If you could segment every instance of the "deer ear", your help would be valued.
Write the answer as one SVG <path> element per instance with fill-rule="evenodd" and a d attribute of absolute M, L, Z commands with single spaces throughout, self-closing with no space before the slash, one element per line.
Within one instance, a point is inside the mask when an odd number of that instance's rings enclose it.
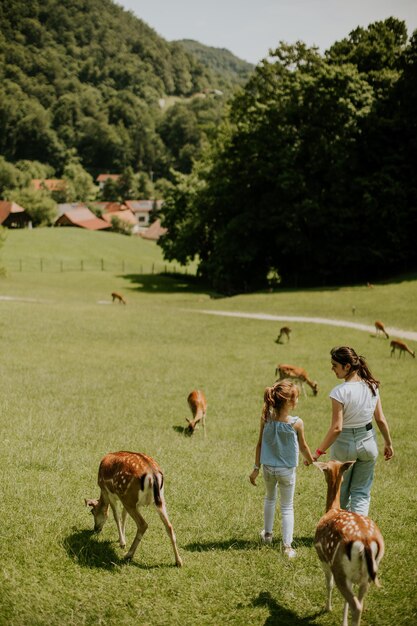
<path fill-rule="evenodd" d="M 187 418 L 185 418 L 188 423 L 190 423 L 190 420 Z"/>
<path fill-rule="evenodd" d="M 313 465 L 319 469 L 320 471 L 324 472 L 327 468 L 327 464 L 323 462 L 318 461 L 314 461 L 316 462 L 313 462 Z"/>
<path fill-rule="evenodd" d="M 356 461 L 352 460 L 353 461 L 347 461 L 342 464 L 340 469 L 341 469 L 342 474 L 343 473 L 349 469 Z"/>
<path fill-rule="evenodd" d="M 91 506 L 89 507 L 93 508 L 98 505 L 98 501 L 94 499 L 85 499 L 84 502 L 85 502 L 85 506 Z"/>

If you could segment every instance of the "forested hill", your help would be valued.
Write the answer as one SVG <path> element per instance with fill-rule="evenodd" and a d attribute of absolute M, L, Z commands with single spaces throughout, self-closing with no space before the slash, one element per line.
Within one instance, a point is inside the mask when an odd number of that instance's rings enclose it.
<path fill-rule="evenodd" d="M 181 44 L 164 40 L 144 22 L 109 0 L 11 0 L 0 3 L 0 155 L 12 162 L 22 159 L 37 160 L 51 164 L 58 173 L 67 159 L 68 150 L 75 152 L 89 171 L 119 171 L 128 166 L 162 175 L 173 165 L 171 152 L 160 132 L 161 114 L 158 102 L 167 96 L 188 97 L 205 90 L 220 89 L 228 95 L 241 80 L 237 72 L 219 73 L 202 63 Z"/>
<path fill-rule="evenodd" d="M 237 81 L 244 84 L 254 69 L 254 65 L 235 56 L 229 50 L 222 48 L 217 48 L 205 45 L 193 40 L 188 39 L 184 39 L 178 41 L 204 65 L 216 73 L 224 78 L 227 84 L 233 83 Z"/>

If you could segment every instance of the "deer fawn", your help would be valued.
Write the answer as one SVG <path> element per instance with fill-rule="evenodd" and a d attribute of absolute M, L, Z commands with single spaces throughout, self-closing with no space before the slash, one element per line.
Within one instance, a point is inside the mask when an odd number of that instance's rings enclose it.
<path fill-rule="evenodd" d="M 186 418 L 188 425 L 186 430 L 189 434 L 193 434 L 198 423 L 201 421 L 203 428 L 205 439 L 206 433 L 205 424 L 205 420 L 207 408 L 207 403 L 205 395 L 203 391 L 199 390 L 193 390 L 188 396 L 187 401 L 193 416 L 192 420 Z"/>
<path fill-rule="evenodd" d="M 415 357 L 415 351 L 413 351 L 408 347 L 406 343 L 400 340 L 393 340 L 390 342 L 391 350 L 391 357 L 394 353 L 397 348 L 399 352 L 399 357 L 401 357 L 401 353 L 405 355 L 405 352 L 408 352 L 414 359 Z"/>
<path fill-rule="evenodd" d="M 384 324 L 380 321 L 375 321 L 375 325 L 376 333 L 377 337 L 380 333 L 383 333 L 388 340 L 389 338 L 389 336 L 385 329 Z"/>
<path fill-rule="evenodd" d="M 120 293 L 116 292 L 112 292 L 111 297 L 112 295 L 112 302 L 114 302 L 117 300 L 120 302 L 118 303 L 122 303 L 126 305 L 126 301 L 122 295 Z"/>
<path fill-rule="evenodd" d="M 139 543 L 147 529 L 148 525 L 139 511 L 139 507 L 154 503 L 169 536 L 173 547 L 176 565 L 180 567 L 182 562 L 177 549 L 175 533 L 168 517 L 163 493 L 164 485 L 164 476 L 156 461 L 142 453 L 121 451 L 107 454 L 101 461 L 98 474 L 98 482 L 101 492 L 99 500 L 85 499 L 85 505 L 91 507 L 91 512 L 94 517 L 94 529 L 96 533 L 101 531 L 107 519 L 109 506 L 111 507 L 118 530 L 120 547 L 126 547 L 125 532 L 126 517 L 128 513 L 135 521 L 137 528 L 136 535 L 128 552 L 125 556 L 126 561 L 132 559 Z M 121 519 L 118 508 L 119 500 L 123 506 Z"/>
<path fill-rule="evenodd" d="M 291 328 L 287 327 L 282 327 L 276 340 L 276 343 L 281 343 L 281 339 L 284 335 L 285 336 L 287 337 L 287 341 L 291 340 L 290 339 Z"/>
<path fill-rule="evenodd" d="M 345 510 L 340 509 L 340 490 L 343 474 L 356 461 L 348 461 L 344 463 L 336 461 L 330 461 L 326 463 L 320 462 L 313 463 L 324 472 L 327 484 L 327 494 L 326 513 L 320 520 L 317 526 L 315 536 L 315 547 L 326 577 L 327 597 L 327 610 L 332 611 L 331 597 L 334 581 L 345 600 L 342 626 L 348 626 L 348 608 L 352 614 L 352 626 L 359 626 L 363 607 L 363 599 L 372 580 L 379 587 L 377 576 L 378 566 L 384 554 L 384 540 L 378 527 L 369 517 Z M 353 593 L 353 584 L 359 585 L 359 590 L 357 596 Z"/>
<path fill-rule="evenodd" d="M 304 387 L 304 383 L 308 384 L 312 388 L 314 397 L 318 392 L 318 386 L 317 382 L 311 380 L 308 375 L 305 369 L 291 365 L 281 364 L 276 366 L 275 375 L 276 377 L 279 372 L 279 380 L 286 378 L 292 379 L 300 385 L 304 393 L 304 396 L 306 396 L 306 392 Z"/>

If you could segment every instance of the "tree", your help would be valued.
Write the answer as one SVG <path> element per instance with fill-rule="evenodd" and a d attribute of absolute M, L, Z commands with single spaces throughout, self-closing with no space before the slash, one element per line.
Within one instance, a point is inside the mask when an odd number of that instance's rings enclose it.
<path fill-rule="evenodd" d="M 7 196 L 10 201 L 13 201 L 24 207 L 27 212 L 30 216 L 34 226 L 44 226 L 52 224 L 57 215 L 56 210 L 56 204 L 47 191 L 43 190 L 37 190 L 30 188 L 15 190 L 8 192 Z"/>

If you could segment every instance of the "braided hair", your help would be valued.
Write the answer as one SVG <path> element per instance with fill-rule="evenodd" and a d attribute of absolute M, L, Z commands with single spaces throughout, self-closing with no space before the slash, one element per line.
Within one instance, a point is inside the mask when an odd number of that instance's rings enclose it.
<path fill-rule="evenodd" d="M 352 372 L 356 371 L 360 378 L 365 381 L 374 396 L 376 395 L 376 390 L 380 385 L 380 381 L 374 378 L 368 366 L 364 357 L 357 354 L 354 349 L 346 346 L 332 348 L 330 352 L 331 358 L 338 363 L 344 366 L 350 363 Z"/>

